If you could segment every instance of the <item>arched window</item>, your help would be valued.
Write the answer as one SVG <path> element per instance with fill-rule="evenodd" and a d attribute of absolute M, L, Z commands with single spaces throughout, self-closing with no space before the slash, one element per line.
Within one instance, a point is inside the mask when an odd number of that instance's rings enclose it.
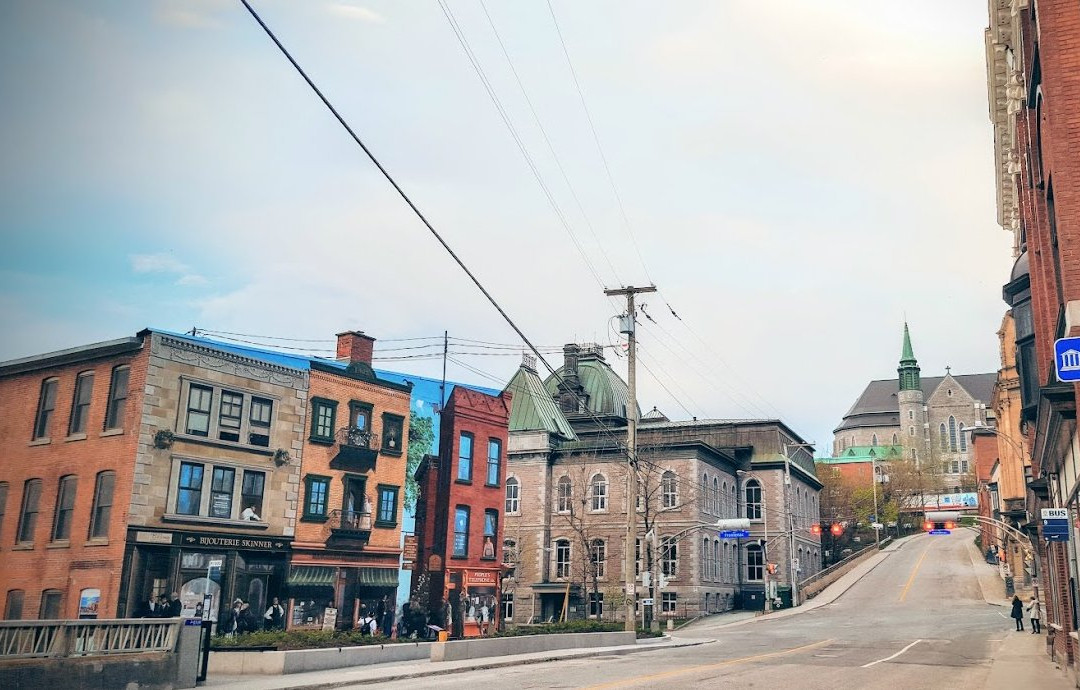
<path fill-rule="evenodd" d="M 563 476 L 558 480 L 557 487 L 557 511 L 561 513 L 567 513 L 571 512 L 572 504 L 572 484 L 569 477 Z"/>
<path fill-rule="evenodd" d="M 878 438 L 876 434 L 876 433 L 872 435 L 871 445 L 876 448 L 878 445 Z"/>
<path fill-rule="evenodd" d="M 569 539 L 560 539 L 555 541 L 555 578 L 566 578 L 570 576 L 571 545 Z"/>
<path fill-rule="evenodd" d="M 723 510 L 721 495 L 719 489 L 719 482 L 717 477 L 713 477 L 713 492 L 714 514 L 720 516 L 724 516 L 724 508 Z"/>
<path fill-rule="evenodd" d="M 4 613 L 4 620 L 18 620 L 22 619 L 24 598 L 24 590 L 20 589 L 7 590 Z"/>
<path fill-rule="evenodd" d="M 593 511 L 607 511 L 608 488 L 608 484 L 606 479 L 603 475 L 598 473 L 593 476 L 591 480 L 592 508 Z"/>
<path fill-rule="evenodd" d="M 917 450 L 913 448 L 911 449 L 910 450 L 910 456 L 911 460 L 916 461 L 918 460 L 917 451 Z"/>
<path fill-rule="evenodd" d="M 892 445 L 897 445 L 898 443 L 898 436 L 895 432 L 892 435 Z"/>
<path fill-rule="evenodd" d="M 959 447 L 961 452 L 967 452 L 967 445 L 966 434 L 963 430 L 966 425 L 962 422 L 960 423 L 959 442 Z"/>
<path fill-rule="evenodd" d="M 803 549 L 800 545 L 797 550 L 797 564 L 795 568 L 796 579 L 801 575 L 803 571 L 804 561 L 804 556 Z"/>
<path fill-rule="evenodd" d="M 508 514 L 515 514 L 519 512 L 520 508 L 520 485 L 518 479 L 514 477 L 508 477 L 505 483 L 505 512 Z"/>
<path fill-rule="evenodd" d="M 670 471 L 665 471 L 662 476 L 661 480 L 662 508 L 674 508 L 677 504 L 677 498 L 676 475 Z"/>
<path fill-rule="evenodd" d="M 746 518 L 753 520 L 758 520 L 762 519 L 762 490 L 760 485 L 756 479 L 750 479 L 745 486 L 745 504 Z"/>
<path fill-rule="evenodd" d="M 956 418 L 950 415 L 948 422 L 949 426 L 949 452 L 957 452 L 958 446 Z"/>
<path fill-rule="evenodd" d="M 703 473 L 702 478 L 702 510 L 707 513 L 712 513 L 712 497 L 709 491 L 708 475 Z"/>
<path fill-rule="evenodd" d="M 716 500 L 718 507 L 718 515 L 721 517 L 727 517 L 730 507 L 728 503 L 728 486 L 726 480 L 723 484 L 722 492 L 717 481 L 714 477 L 714 492 L 716 496 Z"/>
<path fill-rule="evenodd" d="M 47 589 L 42 592 L 38 618 L 42 620 L 51 620 L 60 619 L 62 616 L 61 606 L 63 593 L 59 590 L 55 589 Z"/>
<path fill-rule="evenodd" d="M 948 439 L 946 427 L 944 423 L 939 425 L 940 448 L 942 452 L 948 452 Z"/>
<path fill-rule="evenodd" d="M 746 581 L 761 582 L 764 578 L 764 561 L 762 549 L 759 544 L 751 544 L 746 547 Z"/>
<path fill-rule="evenodd" d="M 730 487 L 730 496 L 731 516 L 738 518 L 738 510 L 736 492 L 736 488 L 734 482 Z"/>
<path fill-rule="evenodd" d="M 674 577 L 677 573 L 678 551 L 678 545 L 677 540 L 670 537 L 663 537 L 660 542 L 660 550 L 661 572 L 668 577 Z"/>
<path fill-rule="evenodd" d="M 594 539 L 591 543 L 591 558 L 596 578 L 604 578 L 606 573 L 606 543 L 601 539 Z"/>
<path fill-rule="evenodd" d="M 720 545 L 719 539 L 714 538 L 712 546 L 713 552 L 713 580 L 720 580 L 721 578 Z"/>
<path fill-rule="evenodd" d="M 702 541 L 702 580 L 708 580 L 712 578 L 713 564 L 711 544 L 709 539 L 706 536 Z"/>

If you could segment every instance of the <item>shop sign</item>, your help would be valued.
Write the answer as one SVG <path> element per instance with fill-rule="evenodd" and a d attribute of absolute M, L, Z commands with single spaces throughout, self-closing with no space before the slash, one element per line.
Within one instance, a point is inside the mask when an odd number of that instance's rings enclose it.
<path fill-rule="evenodd" d="M 498 583 L 498 572 L 493 570 L 470 570 L 466 572 L 466 587 L 496 587 Z"/>
<path fill-rule="evenodd" d="M 408 534 L 404 537 L 403 560 L 409 562 L 415 562 L 418 554 L 418 546 L 416 534 Z"/>
<path fill-rule="evenodd" d="M 159 544 L 170 545 L 173 543 L 173 534 L 169 532 L 154 532 L 138 531 L 135 536 L 135 541 L 139 543 Z"/>
<path fill-rule="evenodd" d="M 327 631 L 331 631 L 335 630 L 338 612 L 338 608 L 325 608 L 323 617 L 322 630 Z"/>
<path fill-rule="evenodd" d="M 137 530 L 133 536 L 129 533 L 129 539 L 139 543 L 222 549 L 245 549 L 265 551 L 283 551 L 289 549 L 291 542 L 280 537 L 262 537 L 203 532 L 183 532 L 179 531 L 163 532 Z"/>
<path fill-rule="evenodd" d="M 439 572 L 443 570 L 443 565 L 442 558 L 437 554 L 432 554 L 429 558 L 428 566 L 428 570 L 434 572 Z"/>
<path fill-rule="evenodd" d="M 79 619 L 97 619 L 101 594 L 99 589 L 91 588 L 81 590 L 79 601 Z"/>

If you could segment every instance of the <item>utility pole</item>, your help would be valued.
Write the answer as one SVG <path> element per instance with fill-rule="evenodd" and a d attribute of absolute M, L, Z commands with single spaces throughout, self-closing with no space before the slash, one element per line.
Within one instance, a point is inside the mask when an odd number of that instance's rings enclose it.
<path fill-rule="evenodd" d="M 875 533 L 875 544 L 880 550 L 880 528 L 875 525 L 881 524 L 881 517 L 879 513 L 877 485 L 878 479 L 876 465 L 876 457 L 871 455 L 872 473 L 873 499 L 874 503 L 874 515 L 873 526 Z"/>
<path fill-rule="evenodd" d="M 785 463 L 784 488 L 784 495 L 788 516 L 788 531 L 789 569 L 789 581 L 791 589 L 792 607 L 798 606 L 797 577 L 795 570 L 795 544 L 794 511 L 797 506 L 793 506 L 790 499 L 791 473 L 791 461 L 789 448 L 813 448 L 814 444 L 810 443 L 795 443 L 789 444 L 783 443 L 783 452 Z"/>
<path fill-rule="evenodd" d="M 639 490 L 639 482 L 637 472 L 637 418 L 638 412 L 636 396 L 636 322 L 635 295 L 639 293 L 650 293 L 656 291 L 656 287 L 651 285 L 644 287 L 627 286 L 623 288 L 604 290 L 606 296 L 625 296 L 627 301 L 626 314 L 621 318 L 620 331 L 628 336 L 628 374 L 627 378 L 629 398 L 627 409 L 627 452 L 628 467 L 626 487 L 627 503 L 627 529 L 624 553 L 624 578 L 626 593 L 625 629 L 633 632 L 636 628 L 635 552 L 637 533 L 637 501 Z M 642 544 L 643 551 L 646 544 Z"/>
<path fill-rule="evenodd" d="M 445 407 L 446 401 L 445 391 L 446 385 L 446 373 L 448 353 L 448 331 L 444 330 L 444 334 L 442 372 L 442 379 L 440 387 L 440 414 L 443 407 Z"/>

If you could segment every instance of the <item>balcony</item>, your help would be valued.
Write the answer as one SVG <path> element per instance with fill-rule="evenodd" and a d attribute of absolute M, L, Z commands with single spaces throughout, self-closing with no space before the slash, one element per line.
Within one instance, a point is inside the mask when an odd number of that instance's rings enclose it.
<path fill-rule="evenodd" d="M 352 472 L 365 473 L 374 470 L 379 450 L 379 436 L 368 430 L 355 427 L 344 427 L 336 433 L 335 440 L 338 445 L 338 452 L 329 464 L 331 468 Z"/>
<path fill-rule="evenodd" d="M 356 542 L 365 543 L 369 540 L 371 532 L 371 512 L 366 512 L 342 510 L 334 510 L 329 513 L 327 522 L 330 532 L 330 538 L 354 543 Z"/>

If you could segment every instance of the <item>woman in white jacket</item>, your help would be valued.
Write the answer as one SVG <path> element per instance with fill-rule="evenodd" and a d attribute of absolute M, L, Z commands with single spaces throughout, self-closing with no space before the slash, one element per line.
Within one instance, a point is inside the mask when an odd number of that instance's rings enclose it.
<path fill-rule="evenodd" d="M 1030 602 L 1026 608 L 1029 613 L 1032 629 L 1032 634 L 1039 634 L 1041 631 L 1041 602 L 1034 596 L 1032 596 Z"/>

